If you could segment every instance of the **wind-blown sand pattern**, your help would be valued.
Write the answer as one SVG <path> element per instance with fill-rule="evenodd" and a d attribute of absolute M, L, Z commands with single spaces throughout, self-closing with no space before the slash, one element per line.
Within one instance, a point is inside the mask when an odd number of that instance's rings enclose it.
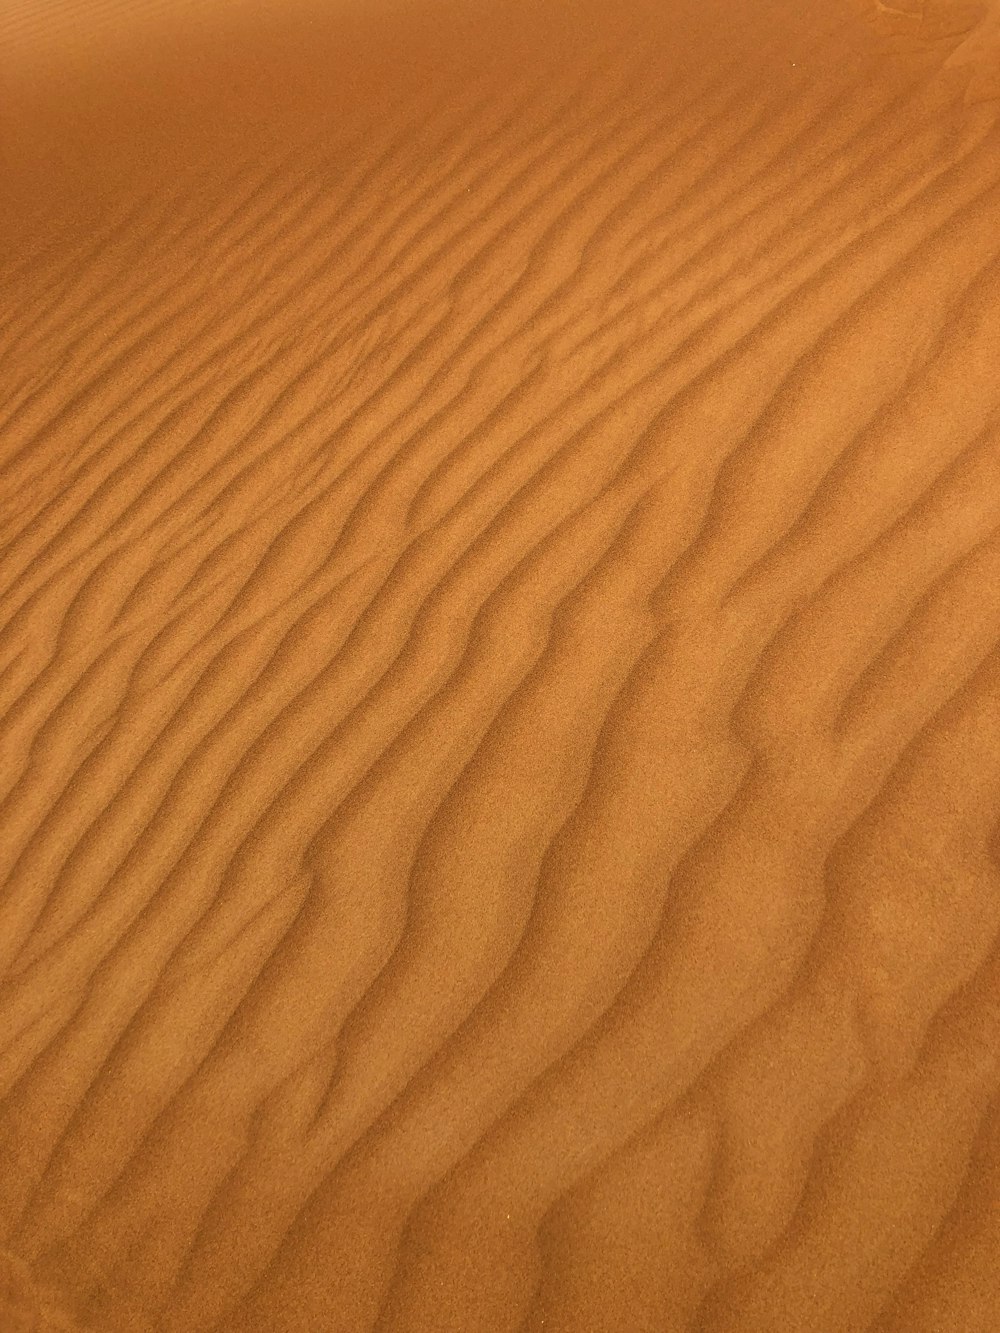
<path fill-rule="evenodd" d="M 0 1328 L 275 1333 L 994 1333 L 1000 1315 L 1000 144 L 995 11 L 982 4 L 676 0 L 667 10 L 495 6 L 275 10 L 33 0 L 6 6 L 0 342 Z"/>

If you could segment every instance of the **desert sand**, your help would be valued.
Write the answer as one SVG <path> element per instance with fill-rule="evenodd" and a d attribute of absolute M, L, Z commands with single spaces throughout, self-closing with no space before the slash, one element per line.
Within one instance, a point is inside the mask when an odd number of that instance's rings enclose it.
<path fill-rule="evenodd" d="M 6 1333 L 997 1333 L 1000 1304 L 1000 7 L 964 0 L 625 0 L 338 0 L 4 0 L 0 10 L 0 1327 Z"/>

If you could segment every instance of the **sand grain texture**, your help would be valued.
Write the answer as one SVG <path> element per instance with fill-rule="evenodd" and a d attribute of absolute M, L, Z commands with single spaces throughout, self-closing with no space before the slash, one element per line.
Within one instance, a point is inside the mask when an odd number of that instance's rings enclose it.
<path fill-rule="evenodd" d="M 931 0 L 588 5 L 221 5 L 23 1 L 5 7 L 0 358 L 0 1329 L 195 1333 L 993 1333 L 1000 1303 L 1000 164 L 996 7 Z"/>

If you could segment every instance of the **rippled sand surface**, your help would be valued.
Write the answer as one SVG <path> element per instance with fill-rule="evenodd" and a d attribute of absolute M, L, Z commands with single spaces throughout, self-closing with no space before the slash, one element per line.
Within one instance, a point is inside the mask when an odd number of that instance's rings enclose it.
<path fill-rule="evenodd" d="M 997 1333 L 1000 1293 L 1000 8 L 971 0 L 668 0 L 667 4 L 224 0 L 5 0 L 0 14 L 0 823 L 0 1330 L 19 1333 Z"/>

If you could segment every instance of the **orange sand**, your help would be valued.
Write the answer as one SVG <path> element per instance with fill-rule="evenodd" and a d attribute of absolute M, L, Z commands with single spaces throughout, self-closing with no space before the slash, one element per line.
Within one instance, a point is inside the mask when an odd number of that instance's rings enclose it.
<path fill-rule="evenodd" d="M 0 599 L 0 1333 L 861 1333 L 996 1333 L 1000 1319 L 1000 12 L 974 0 L 626 0 L 421 0 L 295 0 L 7 0 L 0 17 Z"/>

